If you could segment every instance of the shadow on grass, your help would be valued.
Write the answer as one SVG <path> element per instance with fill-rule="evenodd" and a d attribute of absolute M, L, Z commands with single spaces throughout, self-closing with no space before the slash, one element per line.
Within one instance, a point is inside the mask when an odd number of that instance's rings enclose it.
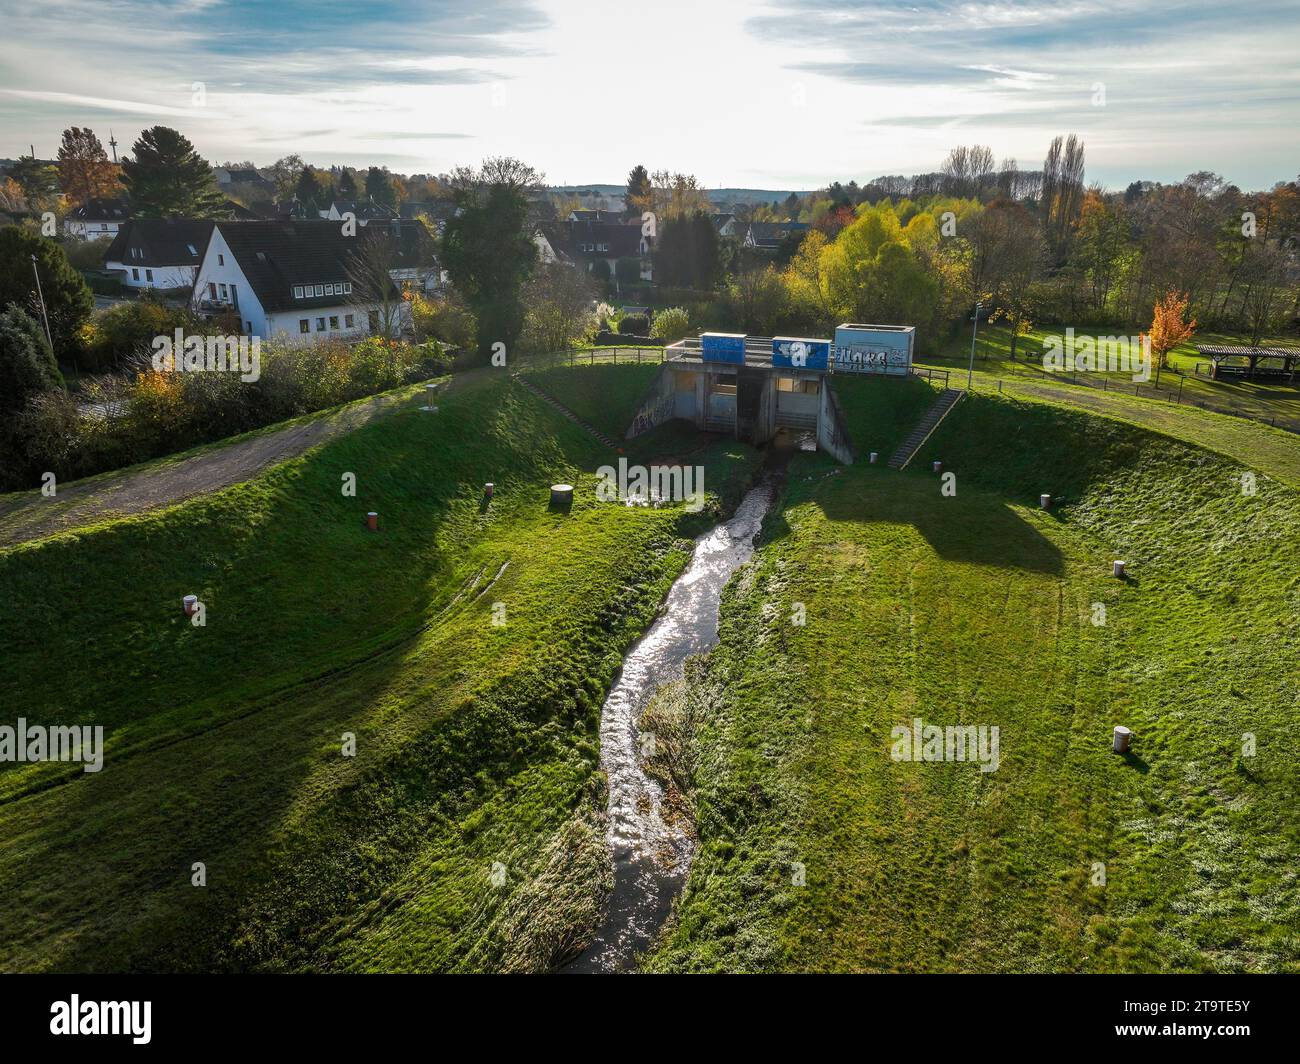
<path fill-rule="evenodd" d="M 811 498 L 830 521 L 852 523 L 886 523 L 914 527 L 941 559 L 969 564 L 1030 571 L 1059 576 L 1064 574 L 1064 560 L 1057 546 L 1041 532 L 993 494 L 976 488 L 960 488 L 956 496 L 942 496 L 940 479 L 926 474 L 903 474 L 877 468 L 856 466 L 826 475 L 811 484 Z M 795 483 L 789 502 L 795 501 L 805 488 Z M 772 525 L 772 539 L 777 535 L 777 517 Z"/>

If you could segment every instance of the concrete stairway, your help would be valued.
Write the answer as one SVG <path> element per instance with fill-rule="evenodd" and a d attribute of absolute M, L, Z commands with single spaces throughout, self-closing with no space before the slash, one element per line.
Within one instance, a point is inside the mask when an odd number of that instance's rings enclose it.
<path fill-rule="evenodd" d="M 888 462 L 890 468 L 901 469 L 905 468 L 964 394 L 962 390 L 949 388 L 942 392 L 910 434 L 900 445 Z"/>
<path fill-rule="evenodd" d="M 581 428 L 608 448 L 615 450 L 619 447 L 613 440 L 579 417 L 556 399 L 517 373 L 512 373 L 513 379 L 553 408 L 563 416 Z"/>

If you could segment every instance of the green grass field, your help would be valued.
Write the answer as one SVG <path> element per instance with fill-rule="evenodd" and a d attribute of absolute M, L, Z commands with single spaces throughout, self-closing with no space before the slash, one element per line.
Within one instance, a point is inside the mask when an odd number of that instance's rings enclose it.
<path fill-rule="evenodd" d="M 236 488 L 172 508 L 0 552 L 0 644 L 7 648 L 2 697 L 34 723 L 103 724 L 108 734 L 104 771 L 87 775 L 74 765 L 6 765 L 0 777 L 0 966 L 7 970 L 466 970 L 547 968 L 573 949 L 596 918 L 607 877 L 596 742 L 599 704 L 625 647 L 644 627 L 688 555 L 687 536 L 710 523 L 748 483 L 756 453 L 727 441 L 710 442 L 692 458 L 706 465 L 713 504 L 701 515 L 596 504 L 593 471 L 612 456 L 519 387 L 498 378 L 457 384 L 433 417 L 408 407 Z M 567 516 L 548 511 L 548 485 L 559 478 L 580 485 L 579 500 Z M 185 593 L 198 593 L 207 608 L 207 626 L 192 627 L 178 609 Z M 207 887 L 191 886 L 193 862 L 206 864 Z M 356 735 L 356 757 L 341 756 L 344 732 Z M 347 472 L 357 474 L 356 498 L 340 493 Z M 363 527 L 368 509 L 380 512 L 381 533 Z M 496 483 L 496 499 L 485 508 L 480 486 Z M 650 436 L 645 447 L 675 445 Z"/>
<path fill-rule="evenodd" d="M 1299 765 L 1291 732 L 1300 698 L 1295 648 L 1300 629 L 1300 473 L 1280 431 L 1135 398 L 1091 412 L 979 392 L 963 400 L 907 473 L 797 454 L 752 563 L 727 588 L 718 647 L 652 705 L 647 721 L 662 739 L 656 770 L 677 780 L 694 814 L 701 845 L 674 923 L 644 964 L 649 970 L 1076 971 L 1300 970 Z M 597 922 L 609 880 L 597 746 L 599 707 L 627 647 L 648 624 L 699 532 L 730 509 L 759 468 L 760 452 L 674 422 L 625 445 L 629 460 L 703 463 L 711 501 L 703 514 L 596 504 L 594 471 L 614 455 L 504 375 L 455 378 L 434 416 L 407 406 L 243 484 L 184 504 L 0 550 L 0 645 L 7 651 L 0 696 L 32 723 L 103 724 L 109 735 L 104 771 L 88 775 L 74 765 L 3 765 L 0 784 L 0 970 L 540 971 L 572 954 Z M 598 364 L 524 372 L 601 431 L 619 438 L 656 366 Z M 854 379 L 835 384 L 857 450 L 890 452 L 936 395 L 928 382 Z M 1000 767 L 892 761 L 890 728 L 912 720 L 1000 727 Z M 563 478 L 579 487 L 572 513 L 549 510 L 548 485 Z M 204 600 L 208 624 L 192 627 L 178 608 L 186 592 Z M 1109 753 L 1116 723 L 1135 729 L 1133 757 Z M 954 498 L 927 469 L 935 457 L 957 476 Z M 1157 406 L 1180 440 L 1142 427 Z M 1040 491 L 1065 500 L 1048 514 L 1035 508 Z M 1130 581 L 1109 577 L 1115 557 L 1130 561 Z M 191 886 L 195 861 L 206 866 L 207 886 Z M 344 473 L 356 473 L 356 497 L 341 494 Z M 364 529 L 365 511 L 379 511 L 381 532 Z"/>
<path fill-rule="evenodd" d="M 1162 371 L 1158 383 L 1153 373 L 1150 381 L 1136 385 L 1131 374 L 1099 371 L 1087 374 L 1049 373 L 1043 369 L 1042 357 L 1046 340 L 1064 335 L 1060 327 L 1035 328 L 1018 340 L 1016 361 L 1010 359 L 1010 331 L 1006 326 L 981 324 L 976 344 L 975 387 L 995 387 L 998 381 L 1027 384 L 1057 382 L 1086 397 L 1091 390 L 1083 385 L 1086 380 L 1099 390 L 1104 383 L 1112 392 L 1133 394 L 1140 387 L 1140 395 L 1181 403 L 1185 410 L 1204 404 L 1207 408 L 1225 410 L 1290 429 L 1292 433 L 1300 431 L 1300 386 L 1277 383 L 1213 380 L 1195 373 L 1197 364 L 1209 363 L 1196 352 L 1196 344 L 1249 345 L 1249 339 L 1239 335 L 1202 332 L 1170 352 L 1170 367 Z M 946 340 L 934 354 L 917 358 L 918 364 L 952 371 L 954 385 L 964 387 L 970 355 L 970 332 Z M 1113 335 L 1122 331 L 1115 326 L 1076 325 L 1076 335 Z M 1264 346 L 1297 347 L 1295 340 L 1264 340 Z"/>
<path fill-rule="evenodd" d="M 1295 648 L 1300 629 L 1300 495 L 1261 474 L 1255 496 L 1243 496 L 1235 462 L 1129 426 L 1044 405 L 977 396 L 962 403 L 907 475 L 859 465 L 845 471 L 814 457 L 797 462 L 753 568 L 727 590 L 720 647 L 696 670 L 692 684 L 668 692 L 648 714 L 658 734 L 669 736 L 665 768 L 690 789 L 701 842 L 676 925 L 648 966 L 669 971 L 1300 971 L 1300 833 L 1294 817 L 1300 785 L 1293 735 L 1300 684 Z M 894 761 L 890 729 L 918 717 L 933 724 L 999 726 L 1001 766 L 988 774 L 972 763 Z M 1111 728 L 1122 722 L 1136 731 L 1135 754 L 1127 759 L 1110 753 Z M 957 495 L 945 498 L 928 462 L 939 455 L 956 475 Z M 1048 514 L 1033 505 L 1044 490 L 1068 501 Z M 1109 577 L 1114 557 L 1130 561 L 1132 580 Z"/>

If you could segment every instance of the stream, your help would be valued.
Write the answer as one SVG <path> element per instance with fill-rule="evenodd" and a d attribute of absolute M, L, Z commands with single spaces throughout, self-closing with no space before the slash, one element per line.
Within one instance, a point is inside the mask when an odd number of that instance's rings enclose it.
<path fill-rule="evenodd" d="M 632 646 L 601 710 L 600 761 L 608 779 L 608 840 L 614 867 L 614 886 L 602 927 L 586 951 L 561 971 L 572 973 L 604 973 L 630 970 L 638 954 L 651 945 L 685 880 L 693 853 L 693 839 L 676 823 L 663 817 L 664 789 L 644 771 L 637 721 L 659 686 L 682 677 L 685 659 L 709 649 L 717 640 L 720 594 L 734 572 L 752 557 L 753 542 L 774 496 L 775 484 L 768 479 L 748 491 L 731 518 L 698 537 L 689 566 L 671 587 L 663 610 L 645 634 Z"/>

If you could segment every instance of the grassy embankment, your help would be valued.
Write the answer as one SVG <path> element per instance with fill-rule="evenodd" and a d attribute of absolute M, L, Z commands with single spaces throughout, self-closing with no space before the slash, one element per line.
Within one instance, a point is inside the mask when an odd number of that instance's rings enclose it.
<path fill-rule="evenodd" d="M 1250 346 L 1250 338 L 1235 334 L 1198 332 L 1190 342 L 1178 345 L 1169 353 L 1170 366 L 1162 371 L 1157 383 L 1153 366 L 1151 379 L 1137 385 L 1142 396 L 1152 396 L 1168 402 L 1180 401 L 1185 410 L 1201 402 L 1211 409 L 1224 409 L 1300 432 L 1300 388 L 1281 382 L 1250 382 L 1227 379 L 1216 381 L 1196 373 L 1197 364 L 1209 364 L 1196 350 L 1196 344 Z M 1048 339 L 1064 337 L 1063 327 L 1035 328 L 1017 341 L 1016 360 L 1010 358 L 1010 329 L 1005 326 L 981 324 L 976 345 L 975 386 L 983 389 L 1000 380 L 1009 385 L 1055 382 L 1087 396 L 1095 389 L 1084 385 L 1085 380 L 1100 390 L 1103 380 L 1111 390 L 1108 394 L 1135 393 L 1132 373 L 1097 371 L 1084 374 L 1050 373 L 1043 369 L 1042 358 Z M 954 386 L 964 387 L 970 352 L 970 333 L 966 332 L 943 342 L 937 352 L 917 356 L 918 364 L 952 370 Z M 1124 331 L 1114 326 L 1076 324 L 1076 336 L 1113 336 Z M 1262 346 L 1297 347 L 1295 339 L 1264 339 Z"/>
<path fill-rule="evenodd" d="M 979 395 L 964 401 L 906 475 L 861 465 L 845 471 L 813 456 L 796 460 L 754 565 L 726 591 L 720 645 L 695 672 L 693 685 L 669 690 L 648 715 L 673 772 L 690 785 L 701 843 L 674 929 L 648 964 L 655 970 L 1056 971 L 1300 971 L 1299 769 L 1294 732 L 1300 700 L 1296 647 L 1300 629 L 1300 493 L 1260 474 L 1254 496 L 1242 494 L 1239 462 L 1125 424 L 1043 404 Z M 1000 767 L 986 774 L 974 763 L 893 761 L 891 729 L 918 717 L 927 723 L 999 726 Z M 1111 728 L 1122 722 L 1136 731 L 1132 757 L 1110 753 Z M 956 476 L 957 496 L 944 497 L 928 462 L 938 456 Z M 1123 557 L 1133 568 L 1124 583 L 1109 577 L 1110 560 Z M 1048 514 L 1035 508 L 1040 491 L 1067 500 Z"/>
<path fill-rule="evenodd" d="M 0 697 L 32 724 L 101 724 L 108 734 L 104 771 L 89 775 L 72 765 L 7 765 L 0 774 L 0 963 L 3 970 L 465 970 L 545 968 L 571 950 L 595 921 L 607 878 L 597 746 L 598 706 L 626 647 L 644 627 L 689 554 L 689 537 L 717 515 L 635 509 L 594 503 L 592 471 L 612 458 L 600 445 L 514 384 L 496 378 L 458 383 L 434 417 L 408 407 L 238 486 L 175 507 L 0 551 L 0 643 L 6 654 Z M 734 502 L 756 464 L 753 451 L 716 439 L 691 456 L 707 466 L 710 492 Z M 572 514 L 548 511 L 548 485 L 561 478 L 580 487 Z M 178 608 L 185 593 L 197 593 L 206 605 L 206 627 L 193 627 Z M 191 886 L 194 862 L 206 865 L 206 887 Z M 378 535 L 363 527 L 369 509 L 381 513 Z M 356 497 L 341 494 L 345 473 L 356 473 Z M 481 485 L 496 482 L 496 501 L 482 505 Z M 345 732 L 356 735 L 356 756 L 342 756 Z"/>

